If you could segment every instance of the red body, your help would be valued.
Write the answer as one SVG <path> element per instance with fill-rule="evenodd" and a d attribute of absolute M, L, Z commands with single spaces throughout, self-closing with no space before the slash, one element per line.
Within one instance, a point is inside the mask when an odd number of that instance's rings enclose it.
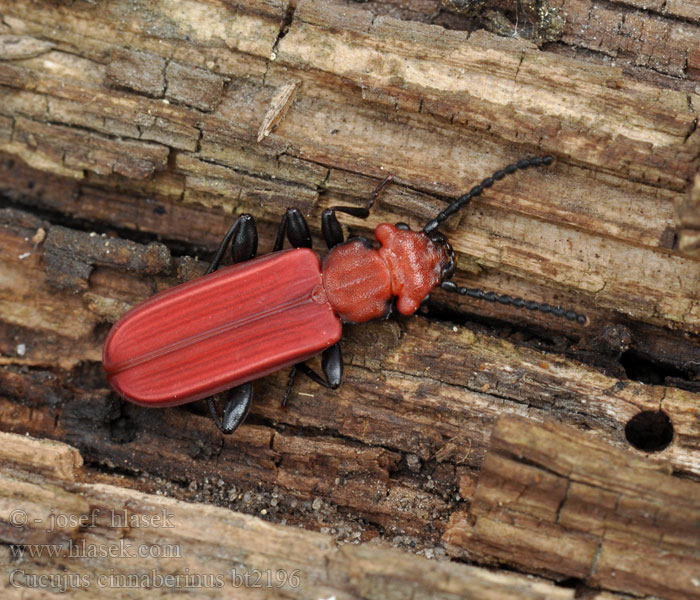
<path fill-rule="evenodd" d="M 375 234 L 382 247 L 374 250 L 365 240 L 356 238 L 335 247 L 328 254 L 322 268 L 312 250 L 300 249 L 277 252 L 226 268 L 158 294 L 129 311 L 114 325 L 104 345 L 103 362 L 110 384 L 125 399 L 148 406 L 169 406 L 197 400 L 303 361 L 335 344 L 341 337 L 342 322 L 363 322 L 386 316 L 394 296 L 400 313 L 412 314 L 431 289 L 440 283 L 441 270 L 447 259 L 446 253 L 423 233 L 400 230 L 388 223 L 376 227 Z"/>
<path fill-rule="evenodd" d="M 130 311 L 115 324 L 104 345 L 103 362 L 110 384 L 123 397 L 133 402 L 150 406 L 170 406 L 203 398 L 312 357 L 340 339 L 342 326 L 323 292 L 319 260 L 310 249 L 295 249 L 271 254 L 226 268 L 155 295 Z"/>

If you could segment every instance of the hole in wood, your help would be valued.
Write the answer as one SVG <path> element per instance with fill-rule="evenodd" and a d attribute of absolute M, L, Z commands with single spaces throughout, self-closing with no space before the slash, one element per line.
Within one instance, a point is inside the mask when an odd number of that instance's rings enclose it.
<path fill-rule="evenodd" d="M 670 419 L 664 411 L 643 411 L 631 418 L 626 425 L 625 430 L 625 435 L 628 442 L 637 449 L 646 452 L 657 452 L 666 448 L 671 442 L 673 438 L 674 429 Z"/>

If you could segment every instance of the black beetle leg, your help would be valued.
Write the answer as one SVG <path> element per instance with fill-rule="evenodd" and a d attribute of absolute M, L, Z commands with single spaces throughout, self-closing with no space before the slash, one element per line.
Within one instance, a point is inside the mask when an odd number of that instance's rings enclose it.
<path fill-rule="evenodd" d="M 254 258 L 257 254 L 258 238 L 257 230 L 254 219 L 251 215 L 246 214 L 241 216 L 241 227 L 232 240 L 231 250 L 233 263 L 240 263 Z"/>
<path fill-rule="evenodd" d="M 325 241 L 329 249 L 344 242 L 344 237 L 341 226 L 337 218 L 336 211 L 363 219 L 368 217 L 371 209 L 381 191 L 389 182 L 393 180 L 393 175 L 389 175 L 376 187 L 365 206 L 366 207 L 338 206 L 331 207 L 323 211 L 322 216 L 322 233 Z"/>
<path fill-rule="evenodd" d="M 253 217 L 247 213 L 239 216 L 224 236 L 210 265 L 206 272 L 207 275 L 217 269 L 228 244 L 231 242 L 231 251 L 234 264 L 253 259 L 257 253 L 258 238 L 256 225 Z M 223 418 L 219 419 L 214 402 L 214 396 L 206 399 L 209 410 L 218 428 L 225 434 L 230 434 L 240 425 L 247 415 L 251 404 L 253 391 L 251 383 L 246 383 L 229 390 L 223 412 Z"/>
<path fill-rule="evenodd" d="M 288 384 L 282 402 L 282 406 L 286 406 L 293 384 L 295 377 L 297 371 L 306 375 L 316 383 L 328 389 L 337 389 L 340 385 L 342 381 L 343 371 L 343 362 L 342 355 L 339 344 L 337 343 L 323 351 L 322 357 L 322 369 L 325 376 L 325 379 L 319 375 L 304 363 L 299 363 L 293 367 L 290 373 Z"/>
<path fill-rule="evenodd" d="M 298 248 L 302 247 L 309 248 L 313 247 L 310 233 L 307 222 L 299 210 L 295 208 L 288 208 L 285 212 L 279 227 L 273 247 L 273 252 L 281 250 L 284 242 L 285 234 L 293 248 Z"/>
<path fill-rule="evenodd" d="M 218 269 L 221 260 L 228 244 L 231 242 L 231 247 L 233 262 L 238 263 L 256 257 L 258 240 L 256 224 L 251 214 L 244 214 L 239 216 L 229 229 L 222 240 L 205 274 L 208 274 Z"/>
<path fill-rule="evenodd" d="M 281 404 L 282 407 L 285 407 L 288 401 L 289 396 L 291 393 L 295 379 L 298 365 L 294 365 L 291 369 L 288 378 L 288 382 Z"/>
<path fill-rule="evenodd" d="M 342 381 L 344 364 L 339 343 L 338 342 L 324 351 L 322 355 L 322 367 L 329 389 L 337 389 L 340 385 Z"/>
<path fill-rule="evenodd" d="M 220 419 L 216 411 L 213 397 L 207 398 L 207 404 L 211 415 L 218 428 L 225 434 L 229 434 L 236 430 L 246 417 L 249 411 L 251 405 L 253 392 L 252 384 L 249 382 L 230 389 L 223 412 L 223 417 Z"/>

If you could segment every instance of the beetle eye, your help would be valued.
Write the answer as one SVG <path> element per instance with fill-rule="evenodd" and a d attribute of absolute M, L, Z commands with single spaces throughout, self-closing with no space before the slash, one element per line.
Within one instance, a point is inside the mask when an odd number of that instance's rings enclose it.
<path fill-rule="evenodd" d="M 395 225 L 397 229 L 410 231 L 410 226 L 407 224 L 403 222 L 400 222 Z"/>

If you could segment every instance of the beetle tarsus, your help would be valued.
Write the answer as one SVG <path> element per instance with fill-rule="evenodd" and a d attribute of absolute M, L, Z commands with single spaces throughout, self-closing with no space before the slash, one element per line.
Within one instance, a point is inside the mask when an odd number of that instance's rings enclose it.
<path fill-rule="evenodd" d="M 252 384 L 249 382 L 233 388 L 229 391 L 224 409 L 222 419 L 217 413 L 213 397 L 207 398 L 207 404 L 211 415 L 218 428 L 225 434 L 232 434 L 245 419 L 249 411 L 251 405 L 253 392 Z"/>
<path fill-rule="evenodd" d="M 388 175 L 375 189 L 364 207 L 340 206 L 333 206 L 323 211 L 322 216 L 322 233 L 328 248 L 330 249 L 344 242 L 344 235 L 336 214 L 338 212 L 364 219 L 368 217 L 373 206 L 379 194 L 385 186 L 393 180 L 393 175 Z"/>
<path fill-rule="evenodd" d="M 372 193 L 367 203 L 365 208 L 369 211 L 373 206 L 378 196 L 382 190 L 388 183 L 392 182 L 394 178 L 394 174 L 388 174 L 385 178 L 375 189 Z"/>
<path fill-rule="evenodd" d="M 313 381 L 325 388 L 335 390 L 341 385 L 343 374 L 343 359 L 339 344 L 337 343 L 323 351 L 321 364 L 325 379 L 314 371 L 304 363 L 298 363 L 291 369 L 288 382 L 282 402 L 282 407 L 286 406 L 289 397 L 291 393 L 296 374 L 298 372 L 303 373 Z"/>
<path fill-rule="evenodd" d="M 308 377 L 313 381 L 319 385 L 325 388 L 330 389 L 336 389 L 340 386 L 340 381 L 335 381 L 331 382 L 323 378 L 307 365 L 303 363 L 299 363 L 301 364 L 296 365 L 298 372 L 302 373 Z"/>
<path fill-rule="evenodd" d="M 295 378 L 298 365 L 294 365 L 291 369 L 288 377 L 288 381 L 286 389 L 282 399 L 281 406 L 285 408 L 292 390 Z"/>

